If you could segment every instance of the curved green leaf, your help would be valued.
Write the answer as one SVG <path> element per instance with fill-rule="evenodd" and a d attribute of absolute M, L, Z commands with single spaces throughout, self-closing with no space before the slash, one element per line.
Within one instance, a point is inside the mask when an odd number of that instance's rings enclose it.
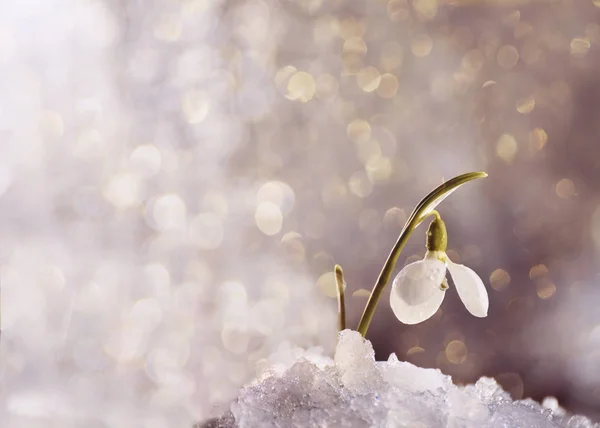
<path fill-rule="evenodd" d="M 380 273 L 376 283 L 372 291 L 358 326 L 357 331 L 365 336 L 373 316 L 378 301 L 385 287 L 390 279 L 400 254 L 409 237 L 412 232 L 442 201 L 459 187 L 468 182 L 480 178 L 488 177 L 485 172 L 472 172 L 457 176 L 442 184 L 432 191 L 419 202 L 409 217 L 385 263 Z"/>

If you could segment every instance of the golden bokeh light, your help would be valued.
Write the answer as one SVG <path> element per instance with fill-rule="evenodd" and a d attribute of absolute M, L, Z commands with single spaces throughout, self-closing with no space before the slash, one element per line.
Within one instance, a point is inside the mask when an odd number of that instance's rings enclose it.
<path fill-rule="evenodd" d="M 539 264 L 532 267 L 529 272 L 529 278 L 533 280 L 539 278 L 546 276 L 548 273 L 548 268 L 543 264 Z"/>
<path fill-rule="evenodd" d="M 573 38 L 570 43 L 570 51 L 572 56 L 578 58 L 583 58 L 588 52 L 591 46 L 590 40 L 587 38 Z"/>
<path fill-rule="evenodd" d="M 305 103 L 311 100 L 315 94 L 316 90 L 316 83 L 314 77 L 309 73 L 302 71 L 298 71 L 291 76 L 288 81 L 286 98 Z"/>
<path fill-rule="evenodd" d="M 424 21 L 428 21 L 434 19 L 437 15 L 439 4 L 439 0 L 414 0 L 412 4 L 415 11 L 420 20 Z"/>
<path fill-rule="evenodd" d="M 507 163 L 511 163 L 517 152 L 518 148 L 517 143 L 513 135 L 507 134 L 503 134 L 498 140 L 496 147 L 496 152 L 497 156 Z"/>
<path fill-rule="evenodd" d="M 334 272 L 332 270 L 321 275 L 317 280 L 317 284 L 320 290 L 327 296 L 331 298 L 337 298 L 337 285 Z"/>
<path fill-rule="evenodd" d="M 355 119 L 348 124 L 347 129 L 347 135 L 350 140 L 356 143 L 361 143 L 368 142 L 371 136 L 371 128 L 370 123 L 366 121 L 361 119 Z"/>
<path fill-rule="evenodd" d="M 522 98 L 516 101 L 516 108 L 519 113 L 523 114 L 527 114 L 531 113 L 534 109 L 536 104 L 535 98 L 532 96 L 527 96 L 529 97 Z"/>
<path fill-rule="evenodd" d="M 422 58 L 428 56 L 431 52 L 433 48 L 433 39 L 427 34 L 423 33 L 417 35 L 412 38 L 411 43 L 411 50 L 414 56 Z"/>
<path fill-rule="evenodd" d="M 186 204 L 180 195 L 172 193 L 159 196 L 152 205 L 152 223 L 155 228 L 162 231 L 175 230 L 180 230 L 184 228 L 186 224 L 187 210 Z"/>
<path fill-rule="evenodd" d="M 384 156 L 378 157 L 373 157 L 366 162 L 365 168 L 370 181 L 374 183 L 387 181 L 390 178 L 393 171 L 392 160 Z"/>
<path fill-rule="evenodd" d="M 385 212 L 383 220 L 383 224 L 385 228 L 391 231 L 399 231 L 403 227 L 406 222 L 408 218 L 407 214 L 403 209 L 396 207 L 392 207 Z"/>
<path fill-rule="evenodd" d="M 130 173 L 121 173 L 113 176 L 109 181 L 103 191 L 105 198 L 118 208 L 123 209 L 132 207 L 140 203 L 142 198 L 143 184 L 141 178 L 138 174 Z"/>
<path fill-rule="evenodd" d="M 576 191 L 574 183 L 568 178 L 563 178 L 557 182 L 556 187 L 556 193 L 559 198 L 567 199 L 575 195 Z"/>
<path fill-rule="evenodd" d="M 370 66 L 366 67 L 359 71 L 356 77 L 357 85 L 365 92 L 374 92 L 379 86 L 382 79 L 380 72 L 374 67 Z"/>
<path fill-rule="evenodd" d="M 530 134 L 530 145 L 533 151 L 538 151 L 542 149 L 546 144 L 548 140 L 548 136 L 545 130 L 541 128 L 535 128 Z"/>
<path fill-rule="evenodd" d="M 348 17 L 350 18 L 342 19 L 339 23 L 339 34 L 343 40 L 347 40 L 351 38 L 356 37 L 362 38 L 366 31 L 366 25 L 364 21 L 360 19 L 353 17 Z"/>
<path fill-rule="evenodd" d="M 256 225 L 260 231 L 267 235 L 275 235 L 281 231 L 283 223 L 283 215 L 280 207 L 272 202 L 263 202 L 258 205 L 254 216 Z"/>
<path fill-rule="evenodd" d="M 505 270 L 501 269 L 495 269 L 490 276 L 490 281 L 492 288 L 498 291 L 501 291 L 507 288 L 510 283 L 510 275 Z"/>
<path fill-rule="evenodd" d="M 556 293 L 557 289 L 554 283 L 546 278 L 542 278 L 544 279 L 539 280 L 536 285 L 537 295 L 540 299 L 545 300 L 550 298 Z"/>
<path fill-rule="evenodd" d="M 381 76 L 381 80 L 379 85 L 377 89 L 377 94 L 383 98 L 393 98 L 396 94 L 398 90 L 399 86 L 399 82 L 395 75 L 388 73 L 386 73 Z"/>
<path fill-rule="evenodd" d="M 265 183 L 259 188 L 256 197 L 257 204 L 264 202 L 271 202 L 280 208 L 284 212 L 289 212 L 292 208 L 295 202 L 295 194 L 292 188 L 288 184 L 281 181 L 270 181 Z"/>
<path fill-rule="evenodd" d="M 352 297 L 361 298 L 369 298 L 372 292 L 366 289 L 358 289 L 352 293 Z"/>
<path fill-rule="evenodd" d="M 410 15 L 410 7 L 408 4 L 407 0 L 389 0 L 387 7 L 387 14 L 390 20 L 394 22 L 399 22 L 404 21 L 408 19 Z"/>
<path fill-rule="evenodd" d="M 281 240 L 281 244 L 285 251 L 289 259 L 295 264 L 299 264 L 305 261 L 306 254 L 306 250 L 303 242 L 302 237 L 299 233 L 295 232 L 288 232 L 283 236 Z"/>
<path fill-rule="evenodd" d="M 519 58 L 519 52 L 514 46 L 510 45 L 505 45 L 499 49 L 496 57 L 498 65 L 505 69 L 511 69 L 517 65 Z"/>
<path fill-rule="evenodd" d="M 297 68 L 291 65 L 285 65 L 276 71 L 275 75 L 273 80 L 274 80 L 275 85 L 279 91 L 282 95 L 286 95 L 288 91 L 287 86 L 288 88 L 288 83 L 290 79 L 293 75 L 297 73 Z"/>
<path fill-rule="evenodd" d="M 137 146 L 131 154 L 129 158 L 130 163 L 133 170 L 143 176 L 147 178 L 151 177 L 158 173 L 162 164 L 162 157 L 159 148 L 151 144 Z"/>
<path fill-rule="evenodd" d="M 425 351 L 425 349 L 419 346 L 413 346 L 406 352 L 406 356 L 408 357 L 417 354 L 424 353 Z"/>
<path fill-rule="evenodd" d="M 364 40 L 360 37 L 353 37 L 346 40 L 343 45 L 343 52 L 352 54 L 365 55 L 367 52 L 367 46 Z"/>
<path fill-rule="evenodd" d="M 460 364 L 464 363 L 467 358 L 468 354 L 468 350 L 464 342 L 457 340 L 451 340 L 447 345 L 445 349 L 445 356 L 450 363 L 455 364 Z"/>

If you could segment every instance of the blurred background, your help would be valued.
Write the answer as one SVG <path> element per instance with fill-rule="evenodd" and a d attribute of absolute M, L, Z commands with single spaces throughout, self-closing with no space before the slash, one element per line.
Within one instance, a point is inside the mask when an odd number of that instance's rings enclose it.
<path fill-rule="evenodd" d="M 438 207 L 448 226 L 450 259 L 470 266 L 485 280 L 491 298 L 488 318 L 472 318 L 451 288 L 438 314 L 418 326 L 402 325 L 394 318 L 384 295 L 369 332 L 379 360 L 392 353 L 419 366 L 439 368 L 459 383 L 473 382 L 481 376 L 495 377 L 515 398 L 555 396 L 568 410 L 600 419 L 600 290 L 598 286 L 600 241 L 600 0 L 24 0 L 0 3 L 0 279 L 2 283 L 2 339 L 0 347 L 0 418 L 3 427 L 174 427 L 222 414 L 242 384 L 251 380 L 270 355 L 293 358 L 301 348 L 320 347 L 331 356 L 336 341 L 336 309 L 333 264 L 343 265 L 348 285 L 349 326 L 355 328 L 371 287 L 414 204 L 443 180 L 467 171 L 487 170 L 489 178 L 465 185 Z M 423 256 L 425 228 L 415 232 L 396 269 Z"/>

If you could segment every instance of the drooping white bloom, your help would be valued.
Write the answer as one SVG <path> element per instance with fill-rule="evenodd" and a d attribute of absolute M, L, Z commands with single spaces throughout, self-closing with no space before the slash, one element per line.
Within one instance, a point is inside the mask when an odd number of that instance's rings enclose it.
<path fill-rule="evenodd" d="M 443 251 L 428 251 L 424 259 L 405 266 L 394 279 L 390 297 L 390 304 L 395 315 L 400 321 L 406 324 L 416 324 L 424 321 L 434 315 L 441 305 L 448 287 L 446 281 L 446 268 L 448 269 L 461 300 L 469 312 L 476 317 L 486 317 L 489 305 L 488 294 L 481 278 L 471 269 L 463 265 L 452 262 Z"/>

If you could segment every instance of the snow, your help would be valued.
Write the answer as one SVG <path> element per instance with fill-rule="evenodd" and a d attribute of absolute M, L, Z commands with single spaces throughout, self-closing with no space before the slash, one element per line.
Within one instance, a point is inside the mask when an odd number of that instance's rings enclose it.
<path fill-rule="evenodd" d="M 276 369 L 271 374 L 243 388 L 226 416 L 203 426 L 240 427 L 406 427 L 486 427 L 519 428 L 556 427 L 580 428 L 600 427 L 585 417 L 569 415 L 559 406 L 556 398 L 548 397 L 540 404 L 530 399 L 513 401 L 494 379 L 483 377 L 473 385 L 462 386 L 454 385 L 451 379 L 439 370 L 419 368 L 410 363 L 399 361 L 394 353 L 385 362 L 376 362 L 371 343 L 352 330 L 344 330 L 340 335 L 334 358 L 326 358 L 316 349 L 303 353 L 295 350 L 271 358 Z M 298 358 L 292 362 L 290 356 L 295 353 Z"/>

